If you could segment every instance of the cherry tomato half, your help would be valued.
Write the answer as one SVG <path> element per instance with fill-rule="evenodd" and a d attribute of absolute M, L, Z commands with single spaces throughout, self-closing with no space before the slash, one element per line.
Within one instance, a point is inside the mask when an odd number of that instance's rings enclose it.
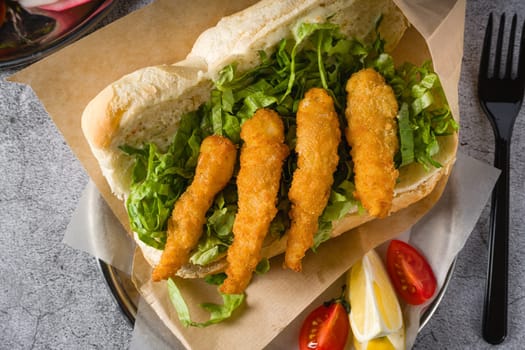
<path fill-rule="evenodd" d="M 340 350 L 344 349 L 348 336 L 350 325 L 347 311 L 343 305 L 341 300 L 336 300 L 324 304 L 312 311 L 305 320 L 301 328 L 299 339 L 300 350 L 309 350 L 313 349 L 322 350 Z"/>
<path fill-rule="evenodd" d="M 409 304 L 416 305 L 422 304 L 427 300 L 432 297 L 436 289 L 437 284 L 435 276 L 429 264 L 423 255 L 422 255 L 412 246 L 402 241 L 396 240 L 392 240 L 389 245 L 387 252 L 386 263 L 387 270 L 396 291 L 401 298 Z"/>

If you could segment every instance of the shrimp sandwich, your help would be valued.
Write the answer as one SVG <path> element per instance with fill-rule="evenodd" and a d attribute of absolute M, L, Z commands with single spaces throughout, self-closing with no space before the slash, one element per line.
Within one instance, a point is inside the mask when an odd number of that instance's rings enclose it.
<path fill-rule="evenodd" d="M 253 6 L 219 21 L 217 25 L 201 34 L 185 60 L 177 63 L 143 68 L 129 74 L 107 86 L 86 107 L 82 117 L 82 129 L 111 189 L 126 207 L 134 239 L 153 268 L 152 279 L 160 282 L 177 275 L 186 279 L 220 275 L 220 291 L 225 294 L 240 294 L 247 288 L 254 271 L 263 269 L 268 258 L 285 253 L 284 268 L 300 271 L 302 258 L 324 242 L 370 220 L 379 220 L 416 202 L 431 193 L 438 181 L 448 174 L 455 160 L 458 124 L 451 113 L 438 78 L 429 61 L 419 66 L 404 62 L 394 62 L 390 54 L 410 24 L 391 0 L 263 0 Z"/>

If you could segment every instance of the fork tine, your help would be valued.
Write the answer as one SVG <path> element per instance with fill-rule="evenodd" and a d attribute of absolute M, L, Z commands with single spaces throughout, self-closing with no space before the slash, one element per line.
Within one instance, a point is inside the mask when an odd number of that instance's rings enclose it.
<path fill-rule="evenodd" d="M 519 57 L 517 76 L 519 80 L 525 81 L 525 21 L 524 21 L 521 34 Z"/>
<path fill-rule="evenodd" d="M 517 14 L 514 14 L 512 20 L 510 35 L 508 45 L 507 59 L 506 66 L 506 72 L 504 78 L 509 79 L 511 78 L 512 72 L 512 67 L 514 51 L 516 26 L 517 22 Z"/>
<path fill-rule="evenodd" d="M 502 53 L 503 37 L 505 26 L 505 13 L 502 13 L 501 18 L 500 16 L 500 21 L 497 40 L 495 56 L 494 65 L 494 72 L 493 77 L 498 78 L 499 78 L 500 73 L 501 59 Z"/>
<path fill-rule="evenodd" d="M 480 62 L 480 66 L 479 75 L 484 77 L 488 77 L 488 69 L 490 56 L 493 21 L 493 16 L 492 11 L 489 15 L 488 23 L 486 28 L 483 45 L 481 58 Z"/>

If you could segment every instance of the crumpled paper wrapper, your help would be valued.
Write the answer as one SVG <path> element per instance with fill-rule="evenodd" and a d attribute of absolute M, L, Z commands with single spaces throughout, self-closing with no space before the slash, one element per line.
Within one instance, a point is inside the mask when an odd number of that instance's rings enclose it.
<path fill-rule="evenodd" d="M 419 248 L 440 247 L 426 253 L 437 274 L 441 285 L 453 259 L 463 245 L 489 196 L 497 175 L 492 167 L 476 163 L 467 157 L 460 156 L 447 190 L 446 214 L 428 213 L 440 198 L 446 185 L 444 178 L 430 196 L 386 219 L 373 221 L 324 244 L 316 254 L 307 254 L 300 274 L 281 269 L 282 261 L 279 257 L 271 261 L 273 268 L 263 276 L 255 277 L 248 289 L 246 303 L 235 317 L 226 322 L 203 329 L 185 328 L 179 323 L 167 296 L 166 284 L 150 282 L 150 269 L 139 252 L 135 252 L 132 276 L 144 299 L 146 308 L 140 307 L 133 344 L 153 344 L 154 337 L 149 340 L 140 331 L 141 324 L 151 326 L 153 320 L 143 318 L 140 310 L 151 308 L 186 348 L 245 349 L 248 343 L 250 348 L 294 348 L 297 324 L 301 321 L 301 313 L 316 305 L 316 299 L 333 298 L 323 295 L 333 288 L 339 290 L 343 275 L 365 252 L 399 235 L 411 236 L 406 232 L 423 226 L 421 235 L 413 235 L 414 242 Z M 85 105 L 105 86 L 125 74 L 144 66 L 176 62 L 183 59 L 200 33 L 223 17 L 248 6 L 255 1 L 180 1 L 158 0 L 152 4 L 113 23 L 13 76 L 13 80 L 31 85 L 114 214 L 127 230 L 128 224 L 123 204 L 112 195 L 80 130 L 80 118 Z M 415 2 L 395 0 L 412 25 L 394 53 L 397 62 L 410 61 L 417 63 L 431 57 L 439 74 L 453 113 L 459 117 L 458 85 L 463 49 L 465 0 L 432 1 L 428 0 Z M 92 233 L 98 222 L 92 219 L 90 226 L 79 226 L 76 220 L 87 215 L 81 205 L 68 230 L 65 241 L 111 263 L 126 265 L 129 261 L 129 251 L 124 258 L 114 253 L 120 245 L 105 237 L 97 237 L 97 245 L 84 235 Z M 215 289 L 199 281 L 180 281 L 178 283 L 190 305 L 218 298 Z M 411 346 L 417 333 L 421 308 L 407 309 L 407 345 Z M 477 164 L 476 184 L 468 183 L 471 178 L 465 164 Z M 189 308 L 194 318 L 202 318 L 199 308 Z"/>
<path fill-rule="evenodd" d="M 420 320 L 428 320 L 427 312 L 433 312 L 435 298 L 439 299 L 446 290 L 446 283 L 452 272 L 453 261 L 462 248 L 486 203 L 492 188 L 499 174 L 499 170 L 459 153 L 456 165 L 451 174 L 445 189 L 438 201 L 417 223 L 396 237 L 409 242 L 424 254 L 433 268 L 438 284 L 438 291 L 433 299 L 424 305 L 415 307 L 403 305 L 407 335 L 407 349 L 412 346 L 420 326 Z M 100 195 L 94 184 L 90 182 L 84 192 L 65 235 L 65 242 L 75 248 L 86 251 L 122 270 L 131 273 L 131 258 L 134 252 L 134 245 L 128 234 L 120 224 Z M 143 298 L 139 302 L 130 350 L 156 349 L 185 349 L 181 342 L 159 317 L 152 307 L 172 309 L 171 305 L 158 295 L 159 302 L 155 302 L 151 305 Z M 296 348 L 300 326 L 308 313 L 323 302 L 340 294 L 342 285 L 346 283 L 346 274 L 338 278 L 279 333 L 265 348 L 270 349 L 283 350 Z M 281 296 L 278 301 L 273 295 L 277 295 L 272 288 L 266 299 L 274 312 L 280 312 Z M 248 336 L 255 337 L 261 335 L 252 327 L 248 335 L 242 338 L 242 346 L 235 345 L 231 348 L 245 348 L 245 342 L 249 341 L 250 347 L 255 344 Z M 206 348 L 218 334 L 206 331 L 199 344 Z M 375 248 L 384 256 L 388 242 Z M 146 270 L 143 282 L 147 284 L 149 279 L 147 265 L 141 264 Z M 470 181 L 474 177 L 478 181 Z"/>

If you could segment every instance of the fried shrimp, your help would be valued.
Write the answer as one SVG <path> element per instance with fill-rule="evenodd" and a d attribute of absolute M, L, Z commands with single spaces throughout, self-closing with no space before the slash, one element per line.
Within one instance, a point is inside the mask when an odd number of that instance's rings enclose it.
<path fill-rule="evenodd" d="M 276 205 L 283 163 L 289 152 L 288 148 L 284 143 L 284 127 L 280 117 L 276 112 L 266 109 L 260 109 L 247 121 L 241 127 L 241 137 L 244 141 L 240 156 L 240 169 L 236 181 L 238 189 L 238 208 L 233 227 L 234 238 L 233 243 L 228 249 L 227 258 L 228 266 L 226 271 L 227 277 L 220 289 L 223 293 L 232 294 L 242 293 L 250 281 L 253 272 L 260 259 L 260 253 L 264 239 L 269 230 L 270 224 L 277 212 Z"/>
<path fill-rule="evenodd" d="M 313 244 L 313 238 L 318 229 L 318 219 L 327 205 L 333 180 L 333 174 L 336 169 L 339 159 L 337 152 L 341 137 L 338 118 L 332 99 L 324 89 L 312 88 L 305 95 L 304 99 L 300 102 L 296 117 L 297 123 L 297 135 L 296 152 L 298 156 L 297 168 L 294 172 L 291 186 L 288 196 L 292 204 L 290 212 L 291 225 L 288 231 L 288 238 L 285 257 L 285 266 L 296 271 L 302 270 L 301 261 L 306 252 Z"/>
<path fill-rule="evenodd" d="M 371 216 L 384 217 L 388 215 L 391 208 L 396 180 L 398 176 L 398 172 L 394 165 L 394 156 L 398 149 L 397 126 L 395 120 L 398 110 L 398 105 L 393 90 L 379 73 L 369 68 L 360 71 L 352 75 L 346 84 L 347 100 L 346 117 L 348 121 L 348 127 L 346 131 L 346 137 L 351 149 L 350 153 L 354 163 L 355 185 L 356 189 L 355 195 L 361 202 Z"/>
<path fill-rule="evenodd" d="M 188 263 L 190 251 L 196 246 L 201 235 L 206 221 L 205 214 L 210 207 L 216 194 L 224 188 L 232 176 L 236 157 L 236 147 L 229 139 L 215 134 L 204 139 L 201 145 L 198 161 L 193 182 L 180 197 L 175 205 L 168 223 L 168 235 L 166 244 L 159 263 L 153 270 L 152 281 L 158 281 L 168 278 L 176 273 L 182 265 Z"/>

